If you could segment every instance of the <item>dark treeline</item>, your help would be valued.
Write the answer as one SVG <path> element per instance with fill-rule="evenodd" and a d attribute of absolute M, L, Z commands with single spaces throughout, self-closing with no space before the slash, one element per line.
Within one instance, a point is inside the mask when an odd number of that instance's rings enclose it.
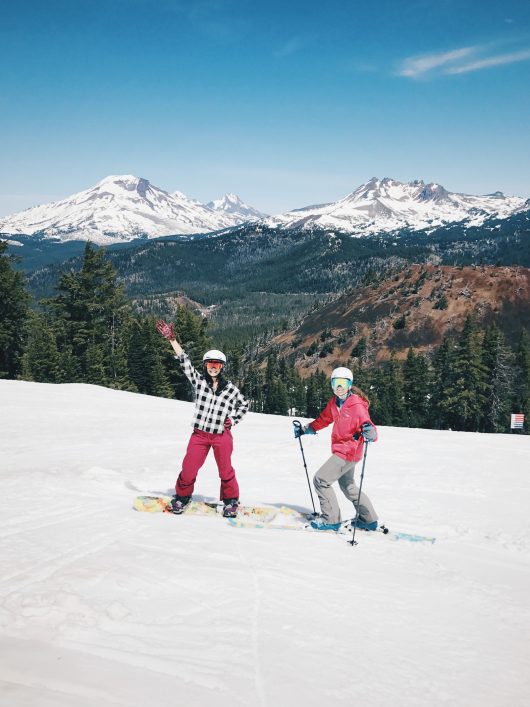
<path fill-rule="evenodd" d="M 116 272 L 103 251 L 86 244 L 81 269 L 61 273 L 54 296 L 40 302 L 37 310 L 31 309 L 23 275 L 14 271 L 12 258 L 6 255 L 6 245 L 0 241 L 0 377 L 52 383 L 86 383 L 157 396 L 189 400 L 191 391 L 165 340 L 156 333 L 153 316 L 141 316 L 134 312 L 117 282 Z M 511 412 L 530 413 L 530 337 L 524 328 L 515 347 L 508 346 L 501 331 L 494 326 L 481 331 L 469 317 L 461 334 L 445 338 L 440 347 L 427 357 L 410 349 L 404 362 L 393 359 L 376 367 L 365 362 L 362 345 L 352 351 L 353 359 L 339 362 L 353 369 L 355 383 L 371 399 L 371 416 L 377 424 L 386 425 L 491 432 L 508 432 Z M 312 417 L 317 415 L 331 395 L 329 378 L 320 371 L 302 380 L 293 364 L 272 352 L 260 363 L 255 346 L 230 344 L 226 350 L 229 360 L 228 374 L 251 401 L 254 412 Z M 202 353 L 213 345 L 205 318 L 180 306 L 174 319 L 176 336 L 196 366 L 201 367 Z"/>
<path fill-rule="evenodd" d="M 23 276 L 12 269 L 12 258 L 5 255 L 6 245 L 0 241 L 0 342 L 2 346 L 2 358 L 0 362 L 0 377 L 52 383 L 90 383 L 133 392 L 189 400 L 190 393 L 187 381 L 174 361 L 171 349 L 154 328 L 154 317 L 135 315 L 118 284 L 114 267 L 105 258 L 105 252 L 87 244 L 80 270 L 61 273 L 54 296 L 40 301 L 38 309 L 30 309 Z M 206 331 L 208 321 L 184 308 L 178 308 L 174 330 L 195 364 L 199 365 L 204 351 L 211 343 Z"/>
<path fill-rule="evenodd" d="M 523 412 L 526 416 L 525 431 L 530 410 L 530 336 L 523 328 L 515 350 L 508 346 L 502 333 L 495 325 L 480 331 L 470 316 L 460 336 L 445 338 L 439 348 L 428 356 L 409 350 L 406 359 L 401 362 L 394 358 L 377 366 L 364 364 L 361 357 L 342 362 L 353 370 L 355 385 L 362 389 L 371 400 L 371 419 L 382 425 L 488 432 L 509 432 L 511 412 Z M 236 371 L 238 384 L 252 401 L 254 410 L 276 414 L 296 414 L 306 418 L 316 416 L 331 396 L 329 377 L 320 371 L 305 379 L 301 378 L 295 368 L 270 353 L 263 370 L 255 366 L 241 367 Z"/>

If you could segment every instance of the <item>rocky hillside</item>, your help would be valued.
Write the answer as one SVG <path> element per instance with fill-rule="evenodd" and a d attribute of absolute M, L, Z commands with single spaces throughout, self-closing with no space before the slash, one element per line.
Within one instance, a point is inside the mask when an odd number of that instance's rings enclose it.
<path fill-rule="evenodd" d="M 359 357 L 372 361 L 388 359 L 393 351 L 398 358 L 404 358 L 409 347 L 425 352 L 439 345 L 445 332 L 460 331 L 467 315 L 474 314 L 478 322 L 485 325 L 495 322 L 503 330 L 510 341 L 515 340 L 522 326 L 530 328 L 530 269 L 518 267 L 459 267 L 424 265 L 414 265 L 382 282 L 370 284 L 340 297 L 310 313 L 298 327 L 275 338 L 272 345 L 280 350 L 280 355 L 294 358 L 301 373 L 307 375 L 318 369 L 328 372 L 337 364 Z"/>

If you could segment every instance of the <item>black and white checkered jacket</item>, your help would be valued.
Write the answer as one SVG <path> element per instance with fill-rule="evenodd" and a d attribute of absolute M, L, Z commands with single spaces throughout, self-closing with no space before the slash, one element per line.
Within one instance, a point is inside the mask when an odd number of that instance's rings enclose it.
<path fill-rule="evenodd" d="M 194 388 L 195 400 L 195 412 L 192 427 L 209 433 L 222 434 L 225 430 L 225 421 L 228 416 L 234 425 L 240 422 L 248 410 L 249 403 L 236 386 L 231 381 L 222 381 L 215 393 L 205 378 L 192 364 L 187 354 L 183 352 L 180 356 L 174 356 L 180 363 L 184 373 Z"/>

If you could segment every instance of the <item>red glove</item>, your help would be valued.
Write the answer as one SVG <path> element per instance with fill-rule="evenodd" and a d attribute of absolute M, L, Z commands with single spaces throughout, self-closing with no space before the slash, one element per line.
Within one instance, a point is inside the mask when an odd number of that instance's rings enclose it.
<path fill-rule="evenodd" d="M 158 320 L 156 323 L 156 329 L 162 336 L 170 341 L 175 340 L 174 327 L 173 323 L 168 325 L 164 320 Z"/>
<path fill-rule="evenodd" d="M 224 422 L 224 425 L 225 429 L 230 430 L 233 424 L 231 419 L 228 417 L 227 417 Z"/>

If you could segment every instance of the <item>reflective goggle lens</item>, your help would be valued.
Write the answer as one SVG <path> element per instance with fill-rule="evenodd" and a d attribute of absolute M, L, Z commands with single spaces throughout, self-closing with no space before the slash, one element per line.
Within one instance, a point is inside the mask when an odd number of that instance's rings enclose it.
<path fill-rule="evenodd" d="M 209 367 L 218 370 L 222 368 L 223 364 L 223 362 L 216 360 L 208 360 L 204 363 Z"/>
<path fill-rule="evenodd" d="M 340 386 L 344 389 L 348 389 L 351 385 L 351 381 L 349 379 L 343 378 L 333 378 L 332 381 L 332 386 L 334 389 Z"/>

